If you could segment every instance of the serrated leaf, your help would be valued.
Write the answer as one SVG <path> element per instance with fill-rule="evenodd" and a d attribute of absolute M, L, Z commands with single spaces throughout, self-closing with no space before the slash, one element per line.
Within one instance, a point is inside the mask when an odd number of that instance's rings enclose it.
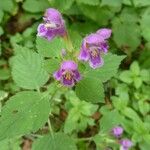
<path fill-rule="evenodd" d="M 150 40 L 150 27 L 149 29 L 150 25 L 150 18 L 149 20 L 150 16 L 150 8 L 146 9 L 145 9 L 144 13 L 142 15 L 140 22 L 142 33 L 142 35 L 145 39 L 146 40 L 149 42 Z"/>
<path fill-rule="evenodd" d="M 76 89 L 75 90 L 78 97 L 82 100 L 83 100 L 94 103 L 103 102 L 104 102 L 104 92 L 103 85 L 101 81 L 95 78 L 91 77 L 92 78 L 88 77 L 84 77 L 83 80 L 82 80 L 76 85 Z"/>
<path fill-rule="evenodd" d="M 49 102 L 47 98 L 45 98 L 40 94 L 36 92 L 30 91 L 23 91 L 25 92 L 20 92 L 10 98 L 6 104 L 2 109 L 2 111 L 0 121 L 0 140 L 7 138 L 11 138 L 17 136 L 28 134 L 31 132 L 35 132 L 36 131 L 44 125 L 48 118 L 50 110 Z"/>
<path fill-rule="evenodd" d="M 101 2 L 101 6 L 105 6 L 106 4 L 106 6 L 115 7 L 121 7 L 123 0 L 114 0 L 116 1 L 108 0 L 102 0 Z"/>
<path fill-rule="evenodd" d="M 2 10 L 12 13 L 13 9 L 14 9 L 15 5 L 13 0 L 3 0 L 5 1 L 1 0 L 0 3 L 0 10 Z"/>
<path fill-rule="evenodd" d="M 134 75 L 138 76 L 140 73 L 140 69 L 139 65 L 137 61 L 135 61 L 130 65 L 130 69 Z"/>
<path fill-rule="evenodd" d="M 112 10 L 111 12 L 110 9 L 106 7 L 93 6 L 87 5 L 82 5 L 84 4 L 80 5 L 79 6 L 79 7 L 83 14 L 87 17 L 93 20 L 97 23 L 102 26 L 105 25 L 109 24 L 108 23 L 108 19 L 109 21 L 114 15 L 114 11 Z"/>
<path fill-rule="evenodd" d="M 63 133 L 55 133 L 53 137 L 51 135 L 47 135 L 42 138 L 39 139 L 33 143 L 33 150 L 49 150 L 47 149 L 52 150 L 77 150 L 77 148 L 75 144 L 75 143 L 72 138 Z"/>
<path fill-rule="evenodd" d="M 53 3 L 51 4 L 59 10 L 63 12 L 63 11 L 67 10 L 71 7 L 74 2 L 74 0 L 53 0 L 49 3 Z"/>
<path fill-rule="evenodd" d="M 133 82 L 133 80 L 131 72 L 128 70 L 126 70 L 122 72 L 121 73 L 119 77 L 120 80 L 124 82 L 129 84 Z"/>
<path fill-rule="evenodd" d="M 80 81 L 76 86 L 76 93 L 79 98 L 85 100 L 85 101 L 89 101 L 95 103 L 100 102 L 104 102 L 104 91 L 102 83 L 107 81 L 109 79 L 116 74 L 118 68 L 121 61 L 124 57 L 125 56 L 119 56 L 111 54 L 106 54 L 108 55 L 104 56 L 104 65 L 100 68 L 95 70 L 90 68 L 90 67 L 87 68 L 83 76 L 84 76 L 83 80 Z"/>
<path fill-rule="evenodd" d="M 146 82 L 149 81 L 150 81 L 150 71 L 149 71 L 145 69 L 143 69 L 142 71 L 141 69 L 140 75 L 142 80 Z"/>
<path fill-rule="evenodd" d="M 4 69 L 0 69 L 0 80 L 6 80 L 10 78 L 10 70 L 7 68 L 2 68 Z"/>
<path fill-rule="evenodd" d="M 122 113 L 127 117 L 134 121 L 139 122 L 141 121 L 138 115 L 132 108 L 126 107 L 126 108 L 122 110 Z"/>
<path fill-rule="evenodd" d="M 150 5 L 150 1 L 148 0 L 133 0 L 133 2 L 135 6 L 136 7 L 140 7 L 149 6 Z"/>
<path fill-rule="evenodd" d="M 135 77 L 134 79 L 134 83 L 133 81 L 135 88 L 136 86 L 136 89 L 140 88 L 142 84 L 142 78 L 139 77 Z"/>
<path fill-rule="evenodd" d="M 96 5 L 99 5 L 100 1 L 98 0 L 75 0 L 79 3 L 81 3 L 89 5 L 94 5 L 92 6 Z"/>
<path fill-rule="evenodd" d="M 108 80 L 116 74 L 118 69 L 121 62 L 125 57 L 126 56 L 119 56 L 109 53 L 103 57 L 104 63 L 104 65 L 98 69 L 92 70 L 94 69 L 88 68 L 86 72 L 85 71 L 85 76 L 88 77 L 92 77 L 94 79 L 98 79 L 102 81 L 103 82 L 107 81 Z"/>
<path fill-rule="evenodd" d="M 139 45 L 141 41 L 140 40 L 140 28 L 138 24 L 136 22 L 130 21 L 127 20 L 127 17 L 124 16 L 126 16 L 125 14 L 121 17 L 116 18 L 118 17 L 116 17 L 112 22 L 112 24 L 113 36 L 114 34 L 113 38 L 116 43 L 118 47 L 122 48 L 123 47 L 127 49 L 127 50 L 131 50 L 134 51 Z M 135 17 L 130 15 L 131 18 L 135 18 L 134 19 L 135 21 L 136 19 Z M 130 19 L 132 20 L 134 20 L 132 19 Z"/>
<path fill-rule="evenodd" d="M 46 39 L 39 37 L 37 37 L 36 42 L 36 46 L 39 53 L 40 54 L 44 57 L 59 57 L 61 53 L 61 50 L 65 48 L 65 45 L 64 41 L 60 38 L 56 38 L 51 41 L 49 41 Z"/>
<path fill-rule="evenodd" d="M 43 58 L 38 54 L 30 50 L 25 50 L 27 51 L 22 50 L 21 52 L 12 58 L 12 75 L 13 79 L 18 86 L 27 89 L 36 89 L 42 86 L 47 82 L 48 78 L 48 73 L 45 71 L 43 66 L 44 66 Z"/>
<path fill-rule="evenodd" d="M 23 9 L 29 12 L 33 13 L 42 12 L 47 8 L 48 8 L 49 4 L 47 0 L 41 0 L 43 1 L 39 0 L 25 0 L 25 2 L 23 4 Z"/>
<path fill-rule="evenodd" d="M 100 128 L 102 132 L 107 132 L 111 131 L 112 128 L 118 125 L 122 125 L 124 119 L 119 113 L 117 110 L 113 110 L 109 112 L 103 115 L 103 116 L 100 120 Z"/>
<path fill-rule="evenodd" d="M 150 106 L 147 102 L 139 101 L 138 104 L 140 112 L 144 115 L 146 115 L 150 110 Z"/>
<path fill-rule="evenodd" d="M 60 63 L 61 63 L 59 59 L 46 59 L 44 63 L 44 66 L 47 72 L 51 74 L 53 74 L 55 71 L 59 69 Z"/>
<path fill-rule="evenodd" d="M 21 140 L 11 139 L 6 139 L 2 141 L 0 141 L 0 144 L 1 150 L 11 150 L 9 149 L 16 150 L 21 150 L 20 143 L 21 145 Z"/>

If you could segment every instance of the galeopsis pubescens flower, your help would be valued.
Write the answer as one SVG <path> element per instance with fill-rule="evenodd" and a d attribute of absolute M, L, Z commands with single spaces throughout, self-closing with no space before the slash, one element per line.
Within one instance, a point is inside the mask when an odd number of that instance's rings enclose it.
<path fill-rule="evenodd" d="M 120 150 L 129 150 L 129 148 L 131 148 L 133 144 L 129 139 L 124 139 L 120 141 L 121 146 Z"/>
<path fill-rule="evenodd" d="M 107 53 L 109 47 L 108 44 L 107 40 L 111 35 L 111 30 L 109 29 L 104 29 L 106 28 L 98 30 L 96 33 L 91 34 L 84 38 L 84 40 L 83 40 L 79 56 L 79 60 L 88 61 L 89 61 L 89 65 L 94 69 L 95 69 L 103 65 L 103 60 L 101 56 L 101 53 Z"/>
<path fill-rule="evenodd" d="M 64 85 L 70 87 L 74 86 L 74 84 L 80 80 L 81 80 L 81 76 L 78 70 L 78 66 L 74 61 L 70 60 L 62 62 L 60 69 L 54 73 L 54 78 L 59 81 Z"/>
<path fill-rule="evenodd" d="M 38 30 L 37 36 L 43 37 L 49 40 L 52 40 L 54 37 L 59 36 L 64 36 L 66 32 L 65 30 L 65 26 L 64 21 L 62 17 L 62 16 L 58 10 L 52 8 L 48 8 L 45 13 L 43 18 L 44 22 L 40 24 L 39 25 L 37 30 Z"/>
<path fill-rule="evenodd" d="M 121 136 L 123 132 L 123 128 L 119 126 L 117 126 L 112 129 L 112 134 L 116 137 L 120 137 Z"/>

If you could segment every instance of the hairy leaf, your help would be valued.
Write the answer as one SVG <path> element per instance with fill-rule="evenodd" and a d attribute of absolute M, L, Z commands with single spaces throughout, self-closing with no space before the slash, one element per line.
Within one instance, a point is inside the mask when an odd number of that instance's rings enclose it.
<path fill-rule="evenodd" d="M 12 76 L 14 80 L 18 86 L 27 89 L 36 89 L 40 87 L 46 83 L 48 79 L 48 74 L 44 69 L 44 63 L 42 57 L 38 54 L 29 50 L 24 50 L 12 58 Z"/>
<path fill-rule="evenodd" d="M 16 95 L 12 96 L 3 108 L 2 111 L 0 121 L 0 140 L 7 138 L 11 138 L 13 137 L 22 135 L 27 134 L 31 132 L 35 132 L 36 131 L 44 125 L 48 118 L 50 110 L 49 103 L 48 99 L 43 97 L 42 95 L 36 92 L 30 91 L 25 91 L 23 92 L 17 93 Z"/>
<path fill-rule="evenodd" d="M 61 133 L 55 133 L 53 137 L 51 135 L 47 135 L 42 138 L 41 138 L 34 142 L 33 146 L 33 150 L 49 150 L 47 149 L 54 150 L 77 150 L 77 148 L 74 141 L 73 140 L 73 139 L 65 134 Z"/>

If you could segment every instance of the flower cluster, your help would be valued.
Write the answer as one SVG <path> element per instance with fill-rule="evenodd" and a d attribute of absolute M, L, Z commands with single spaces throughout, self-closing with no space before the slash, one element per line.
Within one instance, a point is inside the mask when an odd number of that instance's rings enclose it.
<path fill-rule="evenodd" d="M 60 69 L 54 73 L 54 78 L 59 81 L 64 85 L 67 86 L 72 86 L 70 87 L 74 86 L 75 82 L 79 81 L 80 79 L 81 81 L 81 76 L 78 70 L 77 71 L 78 66 L 74 61 L 70 60 L 62 62 Z"/>
<path fill-rule="evenodd" d="M 101 29 L 99 30 L 95 33 L 91 34 L 84 38 L 83 42 L 82 43 L 81 49 L 79 57 L 79 60 L 88 61 L 89 61 L 89 65 L 94 69 L 95 69 L 103 65 L 103 60 L 101 56 L 101 53 L 107 53 L 109 47 L 108 44 L 107 40 L 111 35 L 111 30 L 109 29 Z"/>
<path fill-rule="evenodd" d="M 55 9 L 51 8 L 47 9 L 44 15 L 43 19 L 44 23 L 39 24 L 38 29 L 37 37 L 38 36 L 40 36 L 46 38 L 48 40 L 52 40 L 54 37 L 59 36 L 64 36 L 66 32 L 65 29 L 64 21 L 59 11 Z"/>
<path fill-rule="evenodd" d="M 123 139 L 119 140 L 119 142 L 120 146 L 121 144 L 120 150 L 129 150 L 130 146 L 131 148 L 133 144 L 129 139 Z M 113 128 L 112 131 L 113 136 L 117 138 L 118 139 L 120 139 L 123 133 L 123 128 L 119 126 L 117 126 Z"/>
<path fill-rule="evenodd" d="M 84 61 L 88 61 L 91 68 L 95 69 L 101 67 L 104 63 L 102 56 L 103 53 L 107 53 L 109 47 L 108 44 L 108 38 L 110 38 L 111 34 L 111 30 L 109 29 L 104 28 L 99 30 L 95 33 L 93 33 L 85 37 L 83 40 L 78 58 L 78 60 Z M 67 36 L 64 21 L 59 11 L 55 9 L 51 8 L 50 8 L 46 10 L 46 11 L 43 18 L 44 23 L 41 23 L 38 27 L 38 31 L 37 36 L 43 37 L 50 41 L 51 40 L 55 37 L 58 36 L 63 37 Z M 54 78 L 62 83 L 63 85 L 71 87 L 75 85 L 75 83 L 81 80 L 81 76 L 78 70 L 78 65 L 76 64 L 78 63 L 73 60 L 66 60 L 62 62 L 62 63 L 59 70 L 54 73 Z M 62 53 L 63 59 L 65 56 L 67 51 L 63 50 L 62 49 Z M 69 40 L 69 38 L 66 39 Z"/>

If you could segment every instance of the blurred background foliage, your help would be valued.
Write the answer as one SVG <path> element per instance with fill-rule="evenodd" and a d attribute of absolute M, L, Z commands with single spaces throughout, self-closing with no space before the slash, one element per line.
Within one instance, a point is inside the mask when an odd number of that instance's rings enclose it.
<path fill-rule="evenodd" d="M 70 35 L 72 39 L 76 44 L 76 48 L 79 49 L 81 43 L 81 39 L 88 34 L 94 32 L 100 28 L 107 27 L 112 29 L 112 37 L 110 41 L 110 49 L 111 53 L 124 54 L 128 55 L 121 65 L 118 75 L 105 85 L 106 91 L 106 105 L 102 106 L 100 110 L 102 117 L 99 122 L 100 124 L 100 131 L 106 131 L 118 123 L 122 125 L 126 129 L 127 136 L 132 137 L 132 139 L 136 145 L 135 149 L 148 150 L 150 146 L 150 78 L 149 74 L 150 70 L 150 0 L 0 0 L 0 101 L 4 100 L 9 94 L 11 95 L 20 89 L 12 80 L 10 72 L 11 61 L 10 57 L 19 49 L 18 44 L 24 47 L 34 49 L 36 46 L 36 32 L 38 24 L 42 21 L 42 17 L 46 8 L 53 7 L 61 11 L 66 22 L 66 25 L 69 29 Z M 86 120 L 86 118 L 81 111 L 81 115 L 85 121 L 79 128 L 79 130 L 85 130 L 86 126 L 87 121 L 92 125 L 94 123 L 90 120 Z M 65 133 L 71 132 L 74 128 L 70 128 L 69 119 L 66 120 L 65 127 Z M 81 101 L 76 104 L 72 102 L 75 107 L 67 110 L 72 112 L 83 103 Z M 0 143 L 0 145 L 6 145 L 7 141 Z M 16 144 L 21 142 L 12 142 L 16 148 Z M 96 110 L 95 106 L 87 106 Z M 90 116 L 93 111 L 89 111 Z M 4 150 L 8 150 L 7 146 Z M 71 112 L 69 117 L 71 118 Z M 13 149 L 17 150 L 17 148 Z"/>

